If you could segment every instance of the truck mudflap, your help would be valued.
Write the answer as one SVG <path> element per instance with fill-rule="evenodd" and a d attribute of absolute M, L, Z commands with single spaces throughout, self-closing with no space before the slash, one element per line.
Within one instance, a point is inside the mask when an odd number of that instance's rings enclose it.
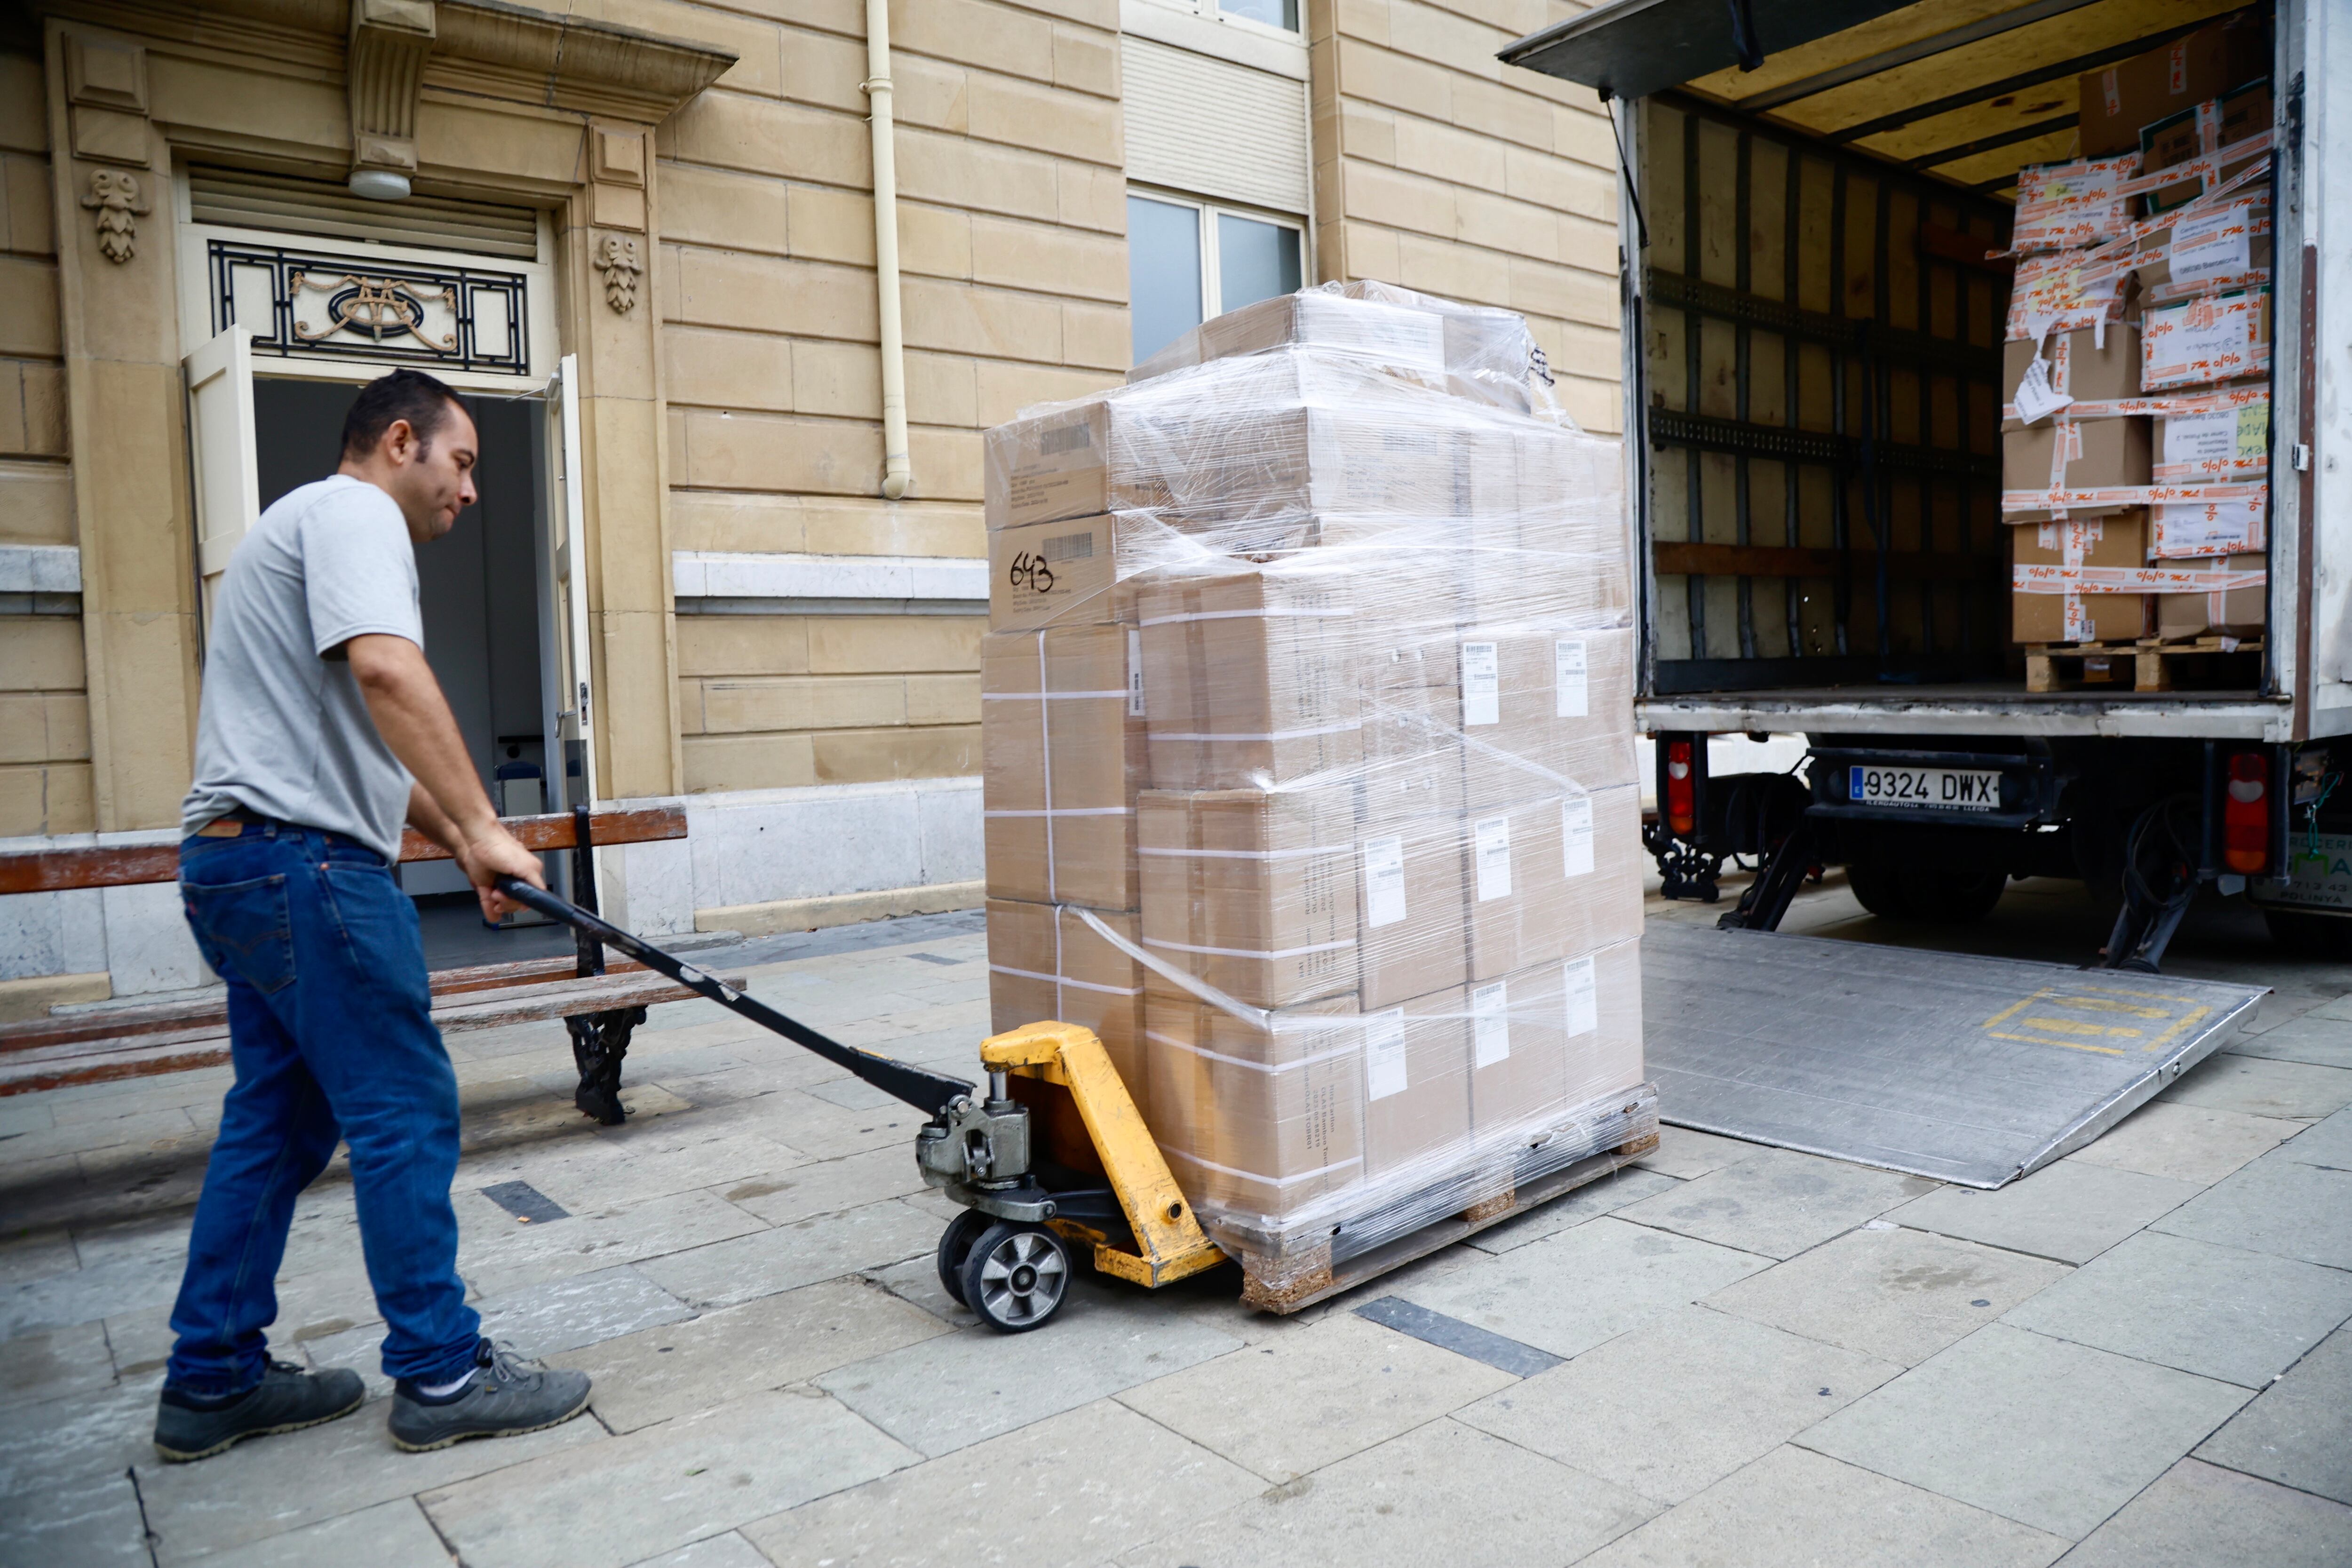
<path fill-rule="evenodd" d="M 1647 1070 L 1658 1084 L 1661 1118 L 1669 1123 L 1981 1188 L 1994 1188 L 2089 1143 L 2252 1022 L 2267 987 L 2111 972 L 1653 920 L 1643 941 Z"/>
<path fill-rule="evenodd" d="M 2346 752 L 2340 742 L 2335 747 L 2307 744 L 2294 751 L 2288 764 L 2284 820 L 2273 851 L 2273 875 L 2250 878 L 2246 889 L 2250 900 L 2265 908 L 2352 918 L 2352 787 L 2336 758 Z"/>

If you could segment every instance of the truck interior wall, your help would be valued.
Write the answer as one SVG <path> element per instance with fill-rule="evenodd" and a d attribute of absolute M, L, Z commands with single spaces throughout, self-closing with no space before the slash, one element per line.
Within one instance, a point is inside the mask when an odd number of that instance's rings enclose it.
<path fill-rule="evenodd" d="M 2006 243 L 2007 207 L 1710 105 L 1665 94 L 1645 100 L 1641 141 L 1645 250 L 1643 389 L 1649 410 L 1648 498 L 1654 693 L 1825 685 L 1891 675 L 1912 680 L 1986 679 L 2016 663 L 2008 640 L 2006 544 L 1998 510 L 2000 345 L 2009 289 L 2003 268 L 1974 258 Z M 1889 543 L 1882 582 L 1877 544 Z"/>

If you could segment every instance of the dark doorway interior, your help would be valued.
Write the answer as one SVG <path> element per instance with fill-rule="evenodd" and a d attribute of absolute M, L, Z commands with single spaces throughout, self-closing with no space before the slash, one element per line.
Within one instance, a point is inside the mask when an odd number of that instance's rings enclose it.
<path fill-rule="evenodd" d="M 416 552 L 426 653 L 494 805 L 509 816 L 543 810 L 544 744 L 548 722 L 541 659 L 542 571 L 538 558 L 544 469 L 544 410 L 536 399 L 469 398 L 480 441 L 478 504 L 463 512 L 449 534 Z M 332 382 L 258 377 L 254 384 L 259 500 L 264 510 L 291 489 L 332 474 L 339 461 L 341 432 L 358 386 Z M 404 867 L 403 886 L 420 905 L 428 961 L 435 967 L 500 962 L 567 950 L 567 933 L 552 925 L 487 930 L 462 876 L 446 861 Z"/>

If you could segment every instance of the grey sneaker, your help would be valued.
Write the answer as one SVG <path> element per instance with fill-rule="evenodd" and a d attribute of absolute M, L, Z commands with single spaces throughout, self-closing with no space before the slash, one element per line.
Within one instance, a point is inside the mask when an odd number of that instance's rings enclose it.
<path fill-rule="evenodd" d="M 297 1430 L 336 1419 L 357 1409 L 365 1398 L 364 1385 L 358 1373 L 339 1368 L 313 1373 L 294 1363 L 271 1360 L 260 1383 L 230 1401 L 209 1401 L 167 1387 L 160 1397 L 153 1445 L 166 1462 L 187 1462 L 217 1455 L 245 1438 Z"/>
<path fill-rule="evenodd" d="M 554 1426 L 581 1414 L 587 1406 L 592 1380 L 583 1372 L 549 1368 L 482 1338 L 472 1381 L 463 1389 L 441 1401 L 431 1400 L 404 1380 L 397 1387 L 387 1426 L 395 1447 L 411 1453 L 437 1449 L 468 1438 L 514 1436 Z"/>

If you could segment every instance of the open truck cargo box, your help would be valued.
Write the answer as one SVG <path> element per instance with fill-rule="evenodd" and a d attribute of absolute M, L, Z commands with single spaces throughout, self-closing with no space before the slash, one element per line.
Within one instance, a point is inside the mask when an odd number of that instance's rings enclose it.
<path fill-rule="evenodd" d="M 2000 510 L 2004 325 L 2011 283 L 2006 248 L 2020 167 L 2076 156 L 2083 80 L 2108 84 L 2095 110 L 2138 115 L 2128 63 L 2242 8 L 2218 1 L 2038 0 L 1998 8 L 1832 0 L 1617 0 L 1511 44 L 1502 59 L 1595 88 L 1612 115 L 1627 171 L 1621 199 L 1627 503 L 1640 544 L 1640 722 L 1646 731 L 2156 737 L 2288 742 L 2352 731 L 2352 337 L 2343 319 L 2352 300 L 2352 104 L 2305 88 L 2352 70 L 2352 10 L 2311 0 L 2255 8 L 2270 41 L 2251 61 L 2275 83 L 2268 616 L 2259 657 L 2240 655 L 2227 685 L 2191 691 L 2029 690 L 2008 603 L 2013 561 Z M 2189 56 L 2198 72 L 2245 68 L 2242 36 L 2225 59 Z"/>

